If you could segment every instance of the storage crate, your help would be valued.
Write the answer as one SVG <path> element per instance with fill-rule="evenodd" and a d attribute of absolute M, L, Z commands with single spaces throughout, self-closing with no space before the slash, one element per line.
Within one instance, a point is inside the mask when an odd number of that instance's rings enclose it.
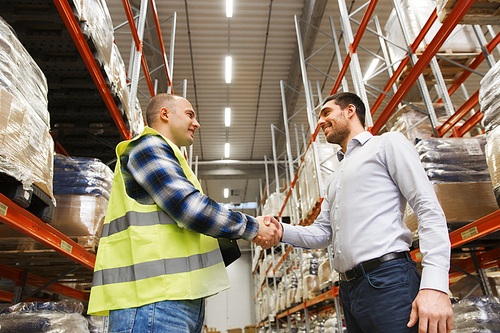
<path fill-rule="evenodd" d="M 496 25 L 500 23 L 500 0 L 476 0 L 465 16 L 461 19 L 460 23 L 464 24 L 491 25 Z M 440 22 L 444 22 L 450 13 L 457 4 L 458 0 L 437 0 L 437 15 Z"/>

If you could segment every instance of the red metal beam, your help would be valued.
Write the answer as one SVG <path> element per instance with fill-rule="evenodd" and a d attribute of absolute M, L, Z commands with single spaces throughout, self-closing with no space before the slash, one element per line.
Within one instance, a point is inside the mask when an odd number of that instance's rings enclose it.
<path fill-rule="evenodd" d="M 136 47 L 136 51 L 141 52 L 141 64 L 150 93 L 151 97 L 155 96 L 154 89 L 150 75 L 146 60 L 144 54 L 142 41 L 139 39 L 138 32 L 136 27 L 129 0 L 122 0 L 122 1 L 126 14 L 129 25 Z"/>
<path fill-rule="evenodd" d="M 352 58 L 352 54 L 356 53 L 356 50 L 364 33 L 374 11 L 378 0 L 371 0 L 361 22 L 359 27 L 353 40 L 349 47 L 349 51 L 343 64 L 341 71 L 340 71 L 330 94 L 331 95 L 335 94 L 338 90 L 348 68 Z"/>
<path fill-rule="evenodd" d="M 424 69 L 427 67 L 431 60 L 448 37 L 459 22 L 467 12 L 474 2 L 476 0 L 458 0 L 456 5 L 440 28 L 436 35 L 420 57 L 416 64 L 413 66 L 408 75 L 403 82 L 373 126 L 372 133 L 377 134 L 390 117 L 397 106 L 413 85 Z"/>
<path fill-rule="evenodd" d="M 171 87 L 172 94 L 174 93 L 170 76 L 168 64 L 162 35 L 160 25 L 156 8 L 155 0 L 150 0 L 151 6 L 153 13 L 153 17 L 154 17 L 157 34 L 159 38 L 160 47 L 163 59 L 164 66 L 165 68 L 168 85 L 170 87 Z"/>
<path fill-rule="evenodd" d="M 448 94 L 451 96 L 460 86 L 473 72 L 465 70 L 456 81 L 452 84 L 448 90 Z M 500 40 L 500 32 L 485 46 L 490 54 L 494 48 L 499 44 Z M 473 70 L 477 68 L 485 58 L 484 54 L 481 52 L 475 59 L 468 67 Z"/>
<path fill-rule="evenodd" d="M 437 129 L 438 135 L 440 138 L 456 125 L 471 109 L 475 107 L 478 103 L 479 90 L 477 90 L 456 112 Z"/>
<path fill-rule="evenodd" d="M 56 282 L 48 286 L 46 289 L 47 290 L 54 293 L 67 296 L 81 301 L 88 302 L 89 298 L 89 293 L 66 286 Z M 21 282 L 23 270 L 13 268 L 0 264 L 0 277 L 16 282 Z M 26 283 L 31 286 L 37 287 L 41 287 L 47 284 L 50 280 L 28 273 Z"/>
<path fill-rule="evenodd" d="M 452 248 L 458 247 L 472 241 L 496 231 L 500 229 L 500 209 L 480 219 L 450 233 L 450 239 Z"/>
<path fill-rule="evenodd" d="M 411 50 L 414 54 L 418 48 L 418 47 L 436 20 L 437 18 L 436 9 L 431 14 L 427 21 L 424 25 L 419 34 L 411 45 Z M 384 92 L 388 92 L 392 86 L 396 81 L 408 63 L 410 59 L 408 54 L 400 63 L 397 69 L 389 80 L 386 84 L 383 90 Z M 386 95 L 381 93 L 371 108 L 371 111 L 372 117 L 376 111 L 381 104 Z"/>
<path fill-rule="evenodd" d="M 13 202 L 2 194 L 0 194 L 0 222 L 32 238 L 42 244 L 56 251 L 91 270 L 94 270 L 95 256 L 89 252 L 84 248 L 60 232 L 56 229 L 45 223 L 30 213 Z"/>
<path fill-rule="evenodd" d="M 12 292 L 4 291 L 5 290 L 0 290 L 0 299 L 1 301 L 10 303 L 12 302 L 13 294 Z M 31 297 L 24 301 L 27 302 L 34 302 L 39 301 L 43 302 L 50 301 L 49 299 L 43 299 L 32 297 Z"/>
<path fill-rule="evenodd" d="M 92 53 L 70 7 L 67 0 L 53 0 L 68 30 L 86 65 L 114 121 L 123 139 L 127 140 L 132 138 L 131 134 L 127 129 L 119 111 L 108 88 L 99 68 L 96 63 Z"/>
<path fill-rule="evenodd" d="M 484 115 L 479 109 L 475 114 L 471 117 L 460 127 L 456 130 L 453 136 L 456 137 L 461 137 L 469 131 L 483 119 Z"/>

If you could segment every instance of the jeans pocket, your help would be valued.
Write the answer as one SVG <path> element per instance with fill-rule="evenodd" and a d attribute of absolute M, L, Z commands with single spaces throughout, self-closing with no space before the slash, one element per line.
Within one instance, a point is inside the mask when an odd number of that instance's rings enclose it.
<path fill-rule="evenodd" d="M 137 308 L 128 308 L 130 309 L 111 310 L 109 316 L 109 333 L 128 333 L 132 332 L 137 310 Z"/>
<path fill-rule="evenodd" d="M 403 286 L 407 284 L 407 277 L 406 270 L 404 265 L 399 264 L 393 265 L 382 265 L 375 270 L 367 274 L 366 277 L 368 282 L 373 288 L 378 289 L 383 289 L 394 288 Z"/>

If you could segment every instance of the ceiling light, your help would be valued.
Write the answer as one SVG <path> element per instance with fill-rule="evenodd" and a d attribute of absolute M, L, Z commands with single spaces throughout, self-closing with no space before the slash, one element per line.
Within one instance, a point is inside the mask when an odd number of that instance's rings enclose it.
<path fill-rule="evenodd" d="M 226 56 L 225 63 L 225 77 L 226 83 L 231 83 L 232 73 L 232 57 L 230 56 Z"/>
<path fill-rule="evenodd" d="M 226 127 L 230 127 L 231 121 L 231 108 L 227 107 L 226 109 L 225 107 L 225 125 Z"/>
<path fill-rule="evenodd" d="M 225 153 L 225 158 L 229 158 L 230 154 L 230 143 L 225 143 L 224 151 Z"/>
<path fill-rule="evenodd" d="M 233 0 L 226 0 L 226 17 L 230 18 L 231 17 L 233 16 Z"/>
<path fill-rule="evenodd" d="M 224 193 L 223 191 L 224 198 L 228 198 L 229 196 L 229 190 L 228 188 L 224 188 Z"/>
<path fill-rule="evenodd" d="M 376 68 L 379 62 L 379 59 L 377 58 L 373 59 L 373 60 L 363 78 L 364 82 L 365 81 L 370 78 L 371 74 L 372 75 Z"/>

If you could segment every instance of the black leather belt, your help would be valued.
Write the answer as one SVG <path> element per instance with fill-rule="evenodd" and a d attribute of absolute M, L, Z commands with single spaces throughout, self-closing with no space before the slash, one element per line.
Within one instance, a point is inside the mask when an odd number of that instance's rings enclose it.
<path fill-rule="evenodd" d="M 383 263 L 393 260 L 398 259 L 409 258 L 409 252 L 392 252 L 394 253 L 389 253 L 378 258 L 366 261 L 359 264 L 344 273 L 340 273 L 340 281 L 344 282 L 348 282 L 353 280 L 360 276 L 363 276 L 363 269 L 365 273 L 367 273 L 376 269 Z"/>

